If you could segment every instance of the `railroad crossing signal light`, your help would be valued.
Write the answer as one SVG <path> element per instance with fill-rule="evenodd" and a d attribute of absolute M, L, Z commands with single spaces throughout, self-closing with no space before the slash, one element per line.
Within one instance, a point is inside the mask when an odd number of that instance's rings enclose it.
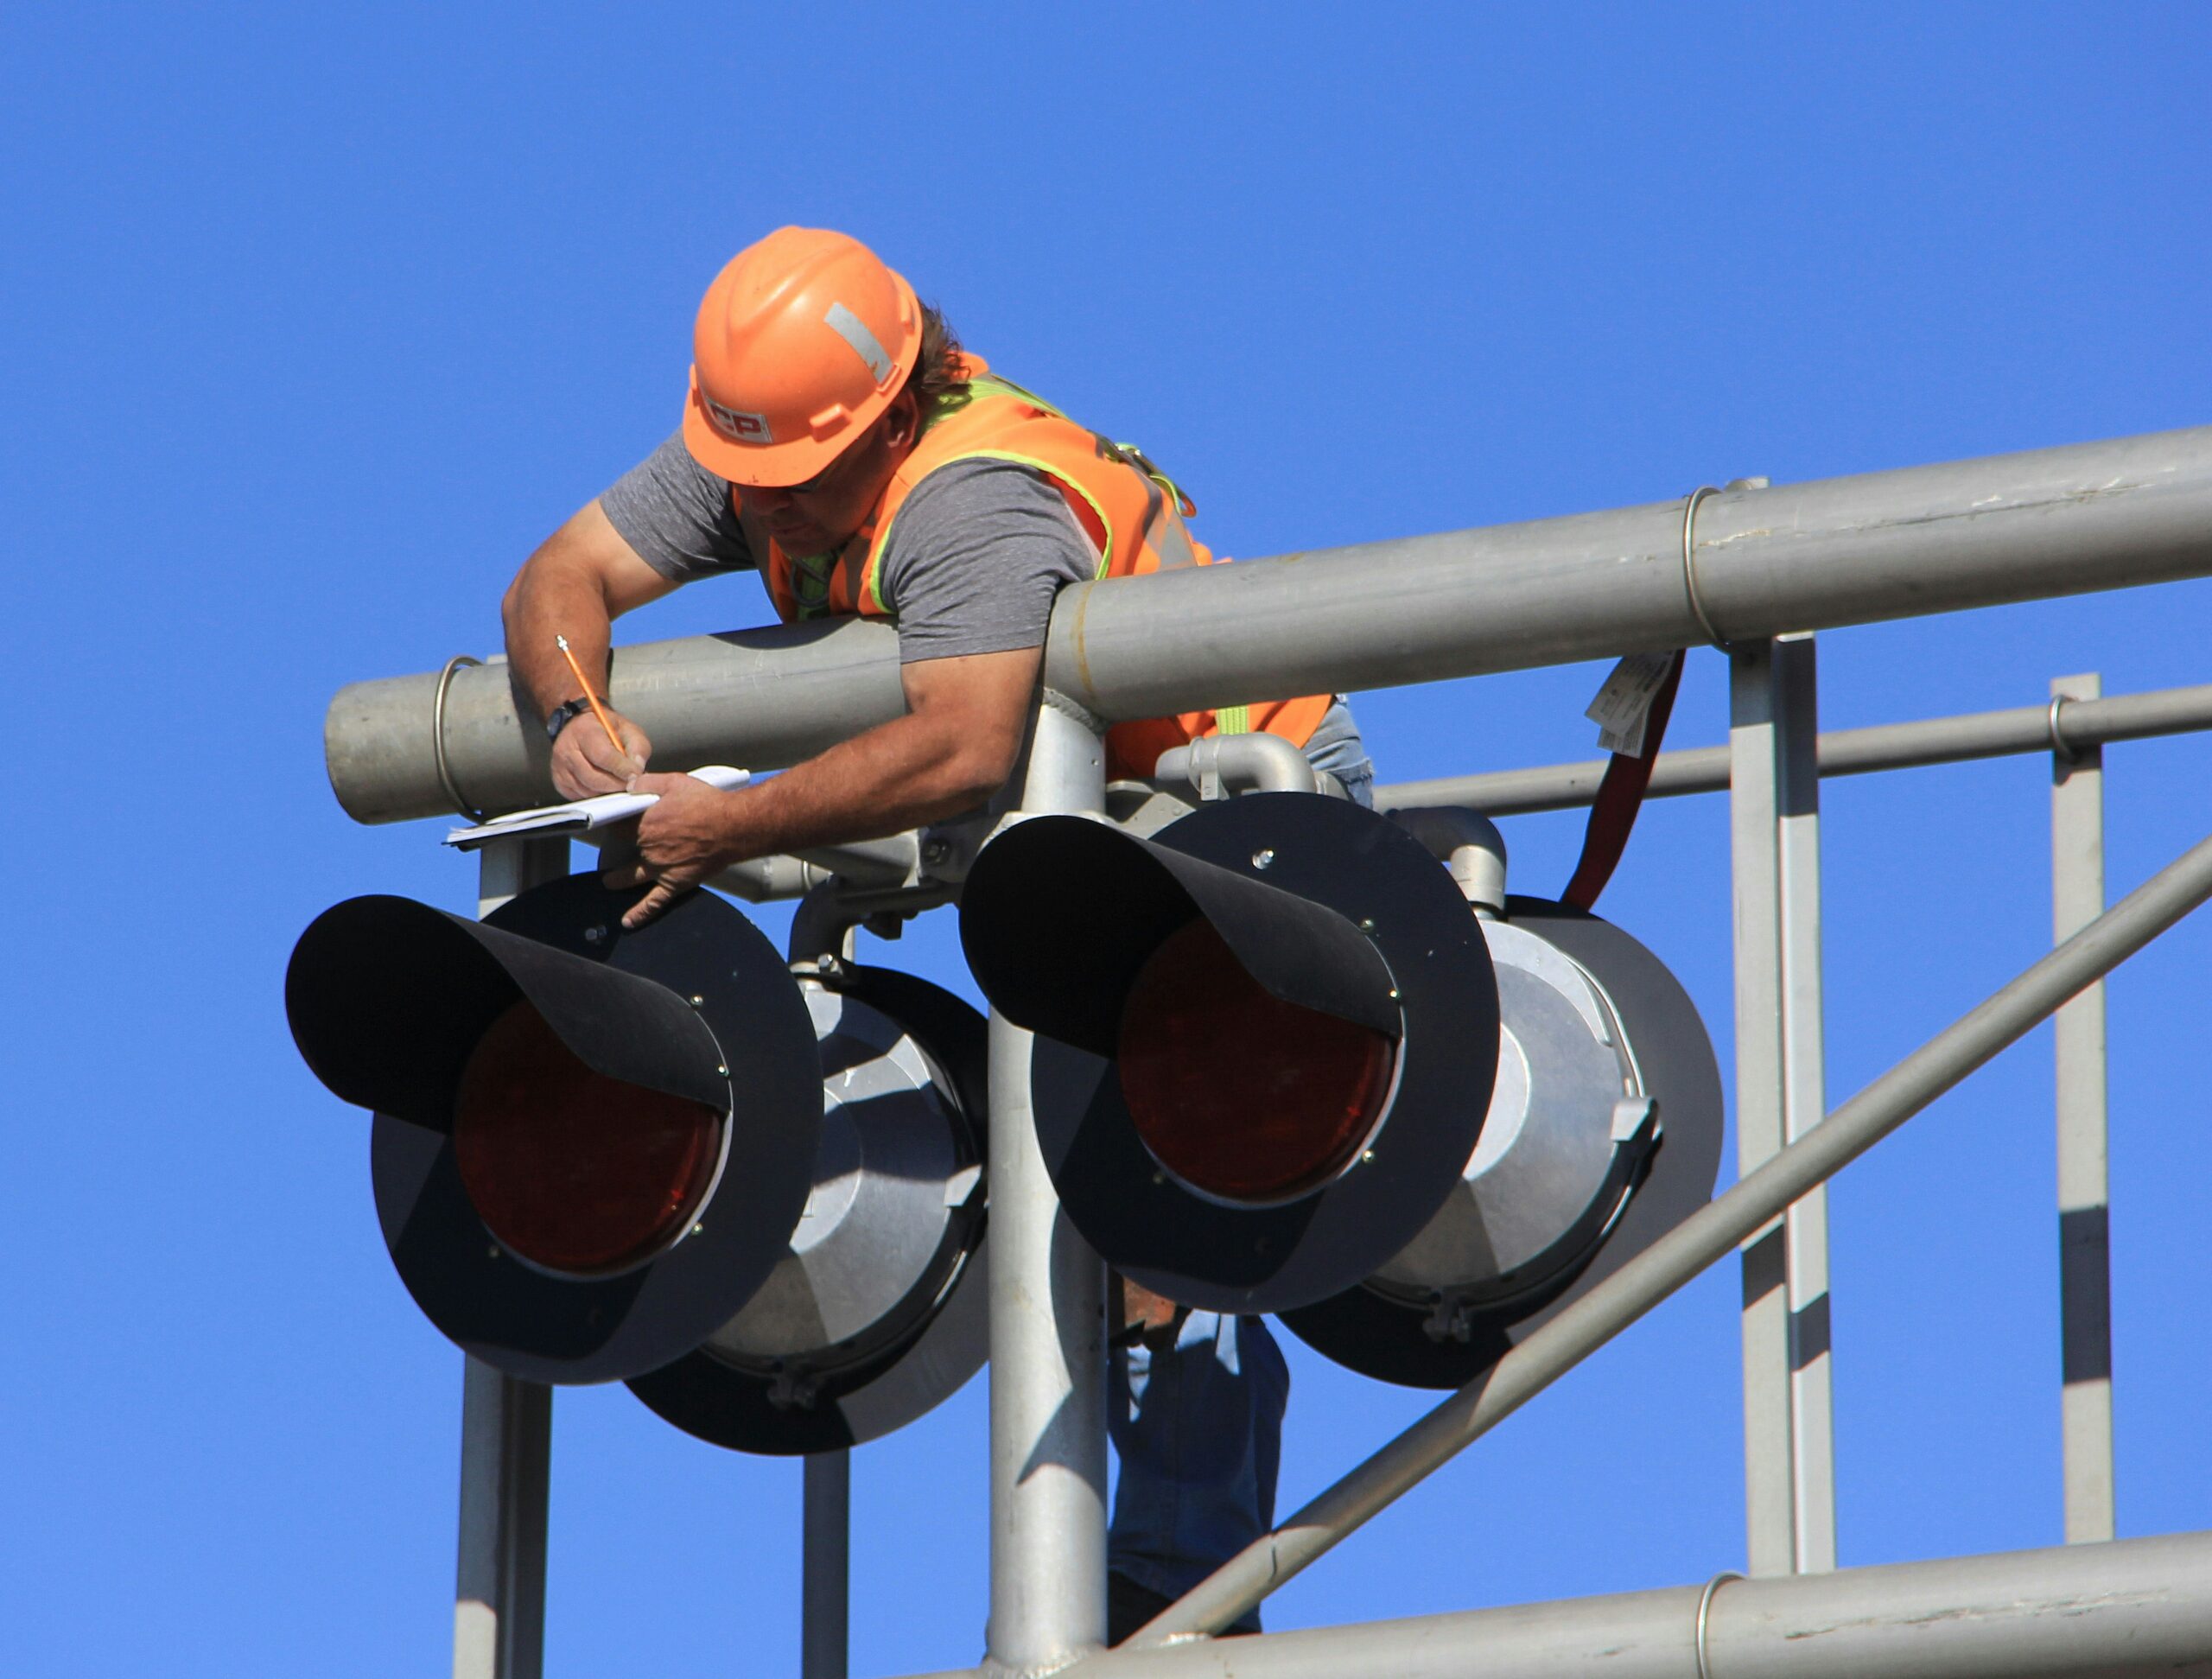
<path fill-rule="evenodd" d="M 982 1021 L 956 998 L 907 976 L 858 968 L 802 991 L 779 955 L 736 909 L 707 892 L 687 895 L 641 930 L 623 930 L 620 917 L 639 893 L 611 893 L 588 873 L 526 892 L 480 923 L 394 896 L 353 899 L 324 913 L 299 940 L 287 977 L 287 1010 L 303 1059 L 334 1094 L 374 1112 L 371 1161 L 379 1219 L 397 1269 L 426 1316 L 470 1354 L 512 1374 L 557 1383 L 637 1378 L 641 1397 L 695 1434 L 745 1450 L 792 1453 L 853 1443 L 903 1422 L 953 1391 L 982 1362 Z"/>
<path fill-rule="evenodd" d="M 819 1041 L 825 1110 L 814 1185 L 783 1258 L 751 1299 L 695 1351 L 629 1384 L 663 1418 L 716 1445 L 758 1453 L 807 1453 L 862 1444 L 914 1419 L 962 1387 L 988 1356 L 985 1167 L 987 1033 L 983 1018 L 964 1002 L 928 983 L 893 970 L 848 964 L 801 986 Z"/>
<path fill-rule="evenodd" d="M 976 981 L 1001 1013 L 1038 1034 L 1031 1091 L 1044 1158 L 1071 1221 L 1111 1265 L 1170 1299 L 1220 1312 L 1275 1312 L 1329 1298 L 1375 1273 L 1424 1229 L 1459 1181 L 1491 1097 L 1498 1045 L 1497 994 L 1480 927 L 1447 874 L 1420 843 L 1387 820 L 1342 800 L 1298 793 L 1256 793 L 1203 806 L 1145 840 L 1088 817 L 1047 816 L 1020 821 L 986 845 L 963 887 L 961 938 Z"/>
<path fill-rule="evenodd" d="M 1474 1379 L 1518 1341 L 1707 1202 L 1716 1180 L 1723 1133 L 1722 1091 L 1710 1041 L 1686 992 L 1654 956 L 1624 932 L 1592 915 L 1557 904 L 1514 896 L 1502 918 L 1484 923 L 1497 976 L 1501 1008 L 1500 1072 L 1478 1144 L 1441 1208 L 1413 1241 L 1359 1285 L 1282 1314 L 1285 1325 L 1328 1358 L 1370 1376 L 1408 1386 L 1456 1389 Z"/>

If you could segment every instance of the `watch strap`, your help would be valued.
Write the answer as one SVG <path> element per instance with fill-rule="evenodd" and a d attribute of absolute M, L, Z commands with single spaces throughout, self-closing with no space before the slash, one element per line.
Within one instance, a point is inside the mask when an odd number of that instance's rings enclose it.
<path fill-rule="evenodd" d="M 545 728 L 549 741 L 556 740 L 563 728 L 576 717 L 590 709 L 590 703 L 588 698 L 577 697 L 561 703 L 546 715 Z"/>

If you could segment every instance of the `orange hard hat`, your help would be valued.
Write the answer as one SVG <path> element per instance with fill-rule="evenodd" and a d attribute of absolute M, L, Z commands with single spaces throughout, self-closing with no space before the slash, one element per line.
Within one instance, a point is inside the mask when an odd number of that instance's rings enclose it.
<path fill-rule="evenodd" d="M 884 411 L 919 358 L 922 315 L 913 288 L 859 241 L 840 232 L 795 227 L 780 228 L 741 252 L 721 271 L 706 292 L 695 325 L 695 356 L 683 430 L 688 450 L 708 471 L 741 486 L 782 487 L 802 483 L 822 471 Z"/>

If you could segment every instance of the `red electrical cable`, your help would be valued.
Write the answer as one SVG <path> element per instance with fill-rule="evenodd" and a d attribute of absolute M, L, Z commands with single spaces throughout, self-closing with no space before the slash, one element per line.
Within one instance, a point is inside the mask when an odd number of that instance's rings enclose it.
<path fill-rule="evenodd" d="M 1652 700 L 1640 752 L 1635 754 L 1613 754 L 1594 798 L 1578 865 L 1561 898 L 1565 904 L 1586 911 L 1592 909 L 1620 861 L 1643 799 L 1655 760 L 1658 756 L 1685 661 L 1686 650 L 1677 650 Z"/>

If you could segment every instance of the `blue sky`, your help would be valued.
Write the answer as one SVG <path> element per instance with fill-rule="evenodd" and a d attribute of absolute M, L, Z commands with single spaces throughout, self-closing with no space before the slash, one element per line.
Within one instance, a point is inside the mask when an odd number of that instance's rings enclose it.
<path fill-rule="evenodd" d="M 0 1573 L 0 1669 L 16 1675 L 436 1672 L 449 1639 L 460 1357 L 419 1319 L 385 1261 L 368 1200 L 365 1122 L 315 1084 L 289 1046 L 278 989 L 291 941 L 325 904 L 371 890 L 463 906 L 474 882 L 427 825 L 358 829 L 330 799 L 320 762 L 323 706 L 339 684 L 494 648 L 498 591 L 537 538 L 674 426 L 696 294 L 734 249 L 785 221 L 842 226 L 877 245 L 995 365 L 1153 454 L 1195 491 L 1207 541 L 1245 556 L 1656 500 L 1748 473 L 1801 480 L 2206 423 L 2209 15 L 2196 6 L 1268 8 L 577 7 L 14 7 L 0 22 L 0 493 L 15 597 L 14 1003 L 3 1053 L 11 1144 L 0 1218 L 14 1269 L 0 1396 L 11 1566 Z M 1832 1197 L 1841 1552 L 1847 1565 L 2057 1542 L 2057 1362 L 2049 1034 L 2019 1046 L 1838 1180 Z M 1733 1267 L 1690 1288 L 1277 1598 L 1279 1627 L 1692 1582 L 1742 1561 Z M 664 1428 L 616 1387 L 557 1400 L 548 1672 L 796 1669 L 798 1466 L 724 1455 Z M 2024 760 L 1829 785 L 1825 831 L 1831 1102 L 1841 1100 L 2035 957 L 2048 940 L 2045 765 Z M 2111 987 L 2120 1526 L 2133 1535 L 2211 1525 L 2199 1011 L 2211 936 L 2200 917 L 2125 970 Z M 2100 670 L 2113 693 L 2203 681 L 2209 587 L 2193 583 L 1825 636 L 1823 718 L 1833 728 L 2039 702 L 2052 675 Z M 982 1385 L 855 1460 L 855 1671 L 901 1673 L 973 1660 L 985 1611 L 984 1415 Z M 1588 757 L 1596 665 L 1363 696 L 1358 707 L 1385 780 Z M 1725 811 L 1709 798 L 1654 805 L 1604 906 L 1682 975 L 1729 1060 Z M 2114 896 L 2207 830 L 2212 747 L 2182 740 L 2108 754 Z M 1294 1507 L 1425 1406 L 1295 1349 L 1283 1494 Z M 744 580 L 691 588 L 625 626 L 640 638 L 761 622 L 766 604 Z M 1557 890 L 1580 831 L 1567 816 L 1509 822 L 1520 890 Z M 1673 739 L 1723 738 L 1725 672 L 1694 655 Z M 963 987 L 949 925 L 922 925 L 891 954 Z"/>

